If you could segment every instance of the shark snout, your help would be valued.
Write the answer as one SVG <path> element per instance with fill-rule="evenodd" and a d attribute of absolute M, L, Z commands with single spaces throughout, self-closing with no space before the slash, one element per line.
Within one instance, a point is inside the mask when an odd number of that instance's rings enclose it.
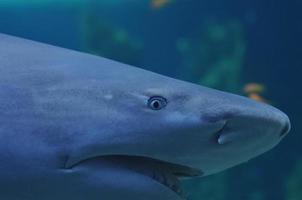
<path fill-rule="evenodd" d="M 214 104 L 213 104 L 202 111 L 202 121 L 209 126 L 213 125 L 217 125 L 217 131 L 212 131 L 206 136 L 209 136 L 209 143 L 203 143 L 200 152 L 208 152 L 205 154 L 201 153 L 201 157 L 197 157 L 195 164 L 192 160 L 192 166 L 196 166 L 203 170 L 205 174 L 211 174 L 247 161 L 273 148 L 289 133 L 291 126 L 288 116 L 278 109 L 266 104 L 255 102 L 249 99 L 243 98 L 236 96 L 231 96 L 229 102 L 228 100 Z M 211 147 L 206 150 L 205 147 Z"/>
<path fill-rule="evenodd" d="M 254 120 L 255 122 L 254 126 L 259 125 L 259 127 L 262 127 L 264 132 L 269 130 L 272 134 L 272 135 L 279 139 L 282 138 L 289 133 L 291 126 L 289 118 L 285 113 L 278 109 L 269 105 L 261 103 L 259 103 L 256 108 L 249 110 L 249 108 L 246 109 L 247 115 L 246 117 L 252 121 Z M 253 125 L 253 123 L 250 124 Z"/>
<path fill-rule="evenodd" d="M 219 119 L 225 121 L 225 126 L 222 132 L 219 136 L 218 141 L 219 144 L 224 144 L 230 142 L 241 142 L 242 144 L 247 143 L 263 144 L 265 143 L 273 146 L 278 143 L 289 133 L 291 126 L 290 121 L 287 115 L 278 109 L 268 105 L 255 102 L 250 103 L 243 107 L 235 107 L 231 110 L 224 112 Z"/>
<path fill-rule="evenodd" d="M 202 114 L 202 120 L 211 123 L 219 123 L 223 122 L 225 124 L 217 136 L 219 144 L 233 143 L 246 144 L 254 143 L 255 145 L 261 143 L 262 145 L 266 143 L 273 146 L 279 142 L 289 133 L 291 126 L 290 121 L 287 115 L 278 109 L 272 106 L 254 101 L 243 97 L 235 96 L 227 96 L 222 100 L 218 101 L 207 107 Z"/>
<path fill-rule="evenodd" d="M 279 121 L 281 121 L 282 128 L 283 127 L 280 133 L 280 136 L 281 138 L 287 135 L 289 132 L 291 128 L 291 124 L 289 119 L 287 115 L 284 114 L 283 118 Z"/>

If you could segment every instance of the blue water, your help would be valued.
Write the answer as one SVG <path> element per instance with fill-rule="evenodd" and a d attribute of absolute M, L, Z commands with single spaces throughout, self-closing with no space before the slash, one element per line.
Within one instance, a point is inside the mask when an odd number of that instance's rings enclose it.
<path fill-rule="evenodd" d="M 230 73 L 224 73 L 224 77 L 218 76 L 215 83 L 208 86 L 237 93 L 244 94 L 241 89 L 247 84 L 254 82 L 262 84 L 266 87 L 266 91 L 263 95 L 270 103 L 284 111 L 290 116 L 293 128 L 290 135 L 276 148 L 268 153 L 248 163 L 219 174 L 185 184 L 191 191 L 188 197 L 193 200 L 205 199 L 212 200 L 289 200 L 302 199 L 302 171 L 297 164 L 302 162 L 302 137 L 300 133 L 302 129 L 302 96 L 301 92 L 302 60 L 302 32 L 301 13 L 302 3 L 297 0 L 286 1 L 276 0 L 249 0 L 245 1 L 239 0 L 173 0 L 160 8 L 152 8 L 150 4 L 151 0 L 137 1 L 128 0 L 112 3 L 104 1 L 87 1 L 83 4 L 33 3 L 22 4 L 14 3 L 7 5 L 0 4 L 0 32 L 36 40 L 64 47 L 97 54 L 177 78 L 183 79 L 198 83 L 203 81 L 207 73 L 211 73 L 211 69 L 218 65 L 219 61 L 227 63 L 230 67 Z M 232 86 L 224 87 L 222 80 L 232 82 Z M 244 52 L 240 54 L 235 51 L 238 46 L 242 46 Z M 210 29 L 215 31 L 208 33 Z M 235 80 L 232 75 L 237 76 Z"/>

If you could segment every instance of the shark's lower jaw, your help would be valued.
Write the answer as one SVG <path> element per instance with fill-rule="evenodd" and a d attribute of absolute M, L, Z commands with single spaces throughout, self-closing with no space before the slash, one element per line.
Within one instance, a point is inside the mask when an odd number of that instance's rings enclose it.
<path fill-rule="evenodd" d="M 165 186 L 178 195 L 183 198 L 185 198 L 185 194 L 182 189 L 180 185 L 180 178 L 190 178 L 202 176 L 203 172 L 197 169 L 186 166 L 176 164 L 159 160 L 154 158 L 137 156 L 121 155 L 109 155 L 107 156 L 101 156 L 88 159 L 88 160 L 101 159 L 114 164 L 120 167 L 126 168 L 140 174 L 144 175 L 161 184 Z M 81 165 L 81 163 L 87 161 L 85 160 L 73 166 Z"/>

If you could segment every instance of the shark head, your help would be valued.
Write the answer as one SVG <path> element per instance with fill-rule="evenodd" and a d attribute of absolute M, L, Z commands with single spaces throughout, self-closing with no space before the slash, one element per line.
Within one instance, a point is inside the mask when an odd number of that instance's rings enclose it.
<path fill-rule="evenodd" d="M 0 167 L 0 198 L 8 200 L 23 199 L 39 199 L 43 200 L 62 199 L 82 200 L 86 199 L 127 200 L 178 200 L 182 199 L 179 179 L 213 174 L 249 160 L 269 150 L 279 143 L 291 129 L 288 117 L 282 112 L 274 107 L 239 96 L 178 80 L 102 58 L 0 34 L 0 71 L 0 126 L 1 130 L 0 151 L 0 160 L 5 160 Z"/>
<path fill-rule="evenodd" d="M 135 68 L 127 68 L 127 72 L 118 73 L 114 72 L 110 77 L 116 77 L 109 80 L 108 89 L 105 84 L 96 93 L 100 94 L 97 99 L 102 106 L 100 116 L 96 118 L 98 124 L 88 136 L 78 138 L 67 160 L 66 167 L 71 168 L 78 165 L 85 165 L 85 160 L 105 158 L 114 160 L 137 172 L 152 178 L 177 193 L 181 194 L 178 180 L 184 177 L 188 178 L 213 174 L 249 160 L 269 150 L 279 143 L 290 130 L 290 122 L 287 116 L 279 110 L 269 105 L 236 95 L 185 82 Z M 103 127 L 110 127 L 104 131 Z"/>

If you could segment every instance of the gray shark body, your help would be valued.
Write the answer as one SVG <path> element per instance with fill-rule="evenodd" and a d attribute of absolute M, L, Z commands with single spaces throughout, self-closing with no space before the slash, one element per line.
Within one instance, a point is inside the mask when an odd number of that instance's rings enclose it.
<path fill-rule="evenodd" d="M 68 199 L 79 200 L 182 200 L 179 184 L 180 177 L 192 177 L 212 174 L 246 161 L 270 149 L 280 142 L 289 130 L 290 124 L 287 116 L 275 108 L 245 98 L 174 79 L 99 57 L 0 34 L 0 199 L 11 200 L 64 200 Z"/>

